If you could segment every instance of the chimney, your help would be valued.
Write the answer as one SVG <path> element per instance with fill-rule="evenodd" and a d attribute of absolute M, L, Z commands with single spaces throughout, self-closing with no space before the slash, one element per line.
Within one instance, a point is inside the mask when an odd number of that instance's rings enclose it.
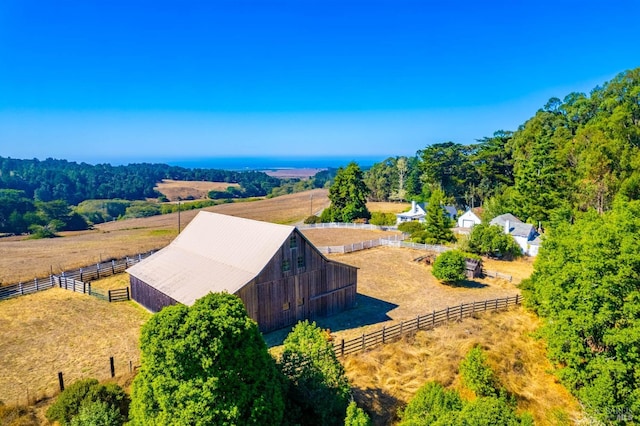
<path fill-rule="evenodd" d="M 504 233 L 506 234 L 510 234 L 510 221 L 508 220 L 505 221 L 504 229 Z"/>
<path fill-rule="evenodd" d="M 412 210 L 410 210 L 414 213 L 418 212 L 417 211 L 416 205 L 416 201 L 414 199 L 412 202 Z"/>

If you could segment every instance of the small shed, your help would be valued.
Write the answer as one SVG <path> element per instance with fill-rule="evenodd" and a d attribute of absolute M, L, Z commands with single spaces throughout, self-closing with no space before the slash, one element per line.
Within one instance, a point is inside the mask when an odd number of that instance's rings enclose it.
<path fill-rule="evenodd" d="M 357 287 L 357 268 L 327 259 L 297 228 L 214 213 L 201 211 L 172 243 L 129 269 L 132 298 L 154 313 L 166 306 L 178 303 L 189 305 L 210 292 L 226 292 L 237 295 L 242 299 L 250 317 L 256 321 L 263 333 L 292 325 L 301 320 L 331 315 L 355 306 Z"/>
<path fill-rule="evenodd" d="M 470 279 L 482 277 L 483 273 L 482 270 L 482 259 L 474 259 L 466 258 L 465 272 L 466 278 Z"/>
<path fill-rule="evenodd" d="M 457 226 L 461 228 L 471 228 L 476 225 L 482 223 L 481 218 L 474 211 L 470 209 L 461 215 L 457 220 Z"/>

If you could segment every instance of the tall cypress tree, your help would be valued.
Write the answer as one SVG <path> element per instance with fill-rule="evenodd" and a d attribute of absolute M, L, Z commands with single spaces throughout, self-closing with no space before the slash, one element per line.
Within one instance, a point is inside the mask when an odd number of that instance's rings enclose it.
<path fill-rule="evenodd" d="M 426 211 L 426 225 L 424 233 L 426 243 L 431 244 L 440 244 L 455 241 L 455 238 L 451 229 L 451 222 L 447 216 L 443 205 L 444 193 L 441 189 L 437 189 L 432 192 Z"/>

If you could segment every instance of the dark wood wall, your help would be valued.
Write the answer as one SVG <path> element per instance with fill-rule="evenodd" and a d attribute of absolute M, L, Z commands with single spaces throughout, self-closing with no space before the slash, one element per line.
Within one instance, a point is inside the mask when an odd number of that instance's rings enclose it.
<path fill-rule="evenodd" d="M 131 298 L 146 308 L 153 312 L 158 312 L 164 307 L 178 303 L 177 301 L 136 277 L 130 275 Z"/>
<path fill-rule="evenodd" d="M 357 268 L 328 260 L 296 229 L 258 276 L 236 294 L 243 299 L 249 315 L 257 321 L 262 331 L 266 332 L 292 325 L 301 320 L 317 318 L 334 314 L 354 306 L 357 289 Z M 284 266 L 288 265 L 289 270 Z"/>

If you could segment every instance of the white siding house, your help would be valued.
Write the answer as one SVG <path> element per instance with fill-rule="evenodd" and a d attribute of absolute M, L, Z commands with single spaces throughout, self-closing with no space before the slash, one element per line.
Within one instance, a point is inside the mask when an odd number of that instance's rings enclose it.
<path fill-rule="evenodd" d="M 426 203 L 417 203 L 416 201 L 412 201 L 411 209 L 405 212 L 396 214 L 397 220 L 397 224 L 412 221 L 425 222 L 426 218 Z M 444 206 L 445 213 L 451 219 L 455 219 L 457 212 L 455 206 Z"/>
<path fill-rule="evenodd" d="M 471 210 L 468 210 L 460 216 L 457 220 L 457 226 L 461 228 L 471 228 L 475 225 L 482 223 L 481 219 Z"/>
<path fill-rule="evenodd" d="M 510 234 L 521 248 L 523 253 L 532 256 L 536 256 L 540 245 L 540 241 L 539 236 L 534 226 L 529 224 L 524 223 L 519 219 L 511 214 L 503 214 L 491 220 L 490 225 L 497 225 L 503 227 L 505 234 Z"/>

